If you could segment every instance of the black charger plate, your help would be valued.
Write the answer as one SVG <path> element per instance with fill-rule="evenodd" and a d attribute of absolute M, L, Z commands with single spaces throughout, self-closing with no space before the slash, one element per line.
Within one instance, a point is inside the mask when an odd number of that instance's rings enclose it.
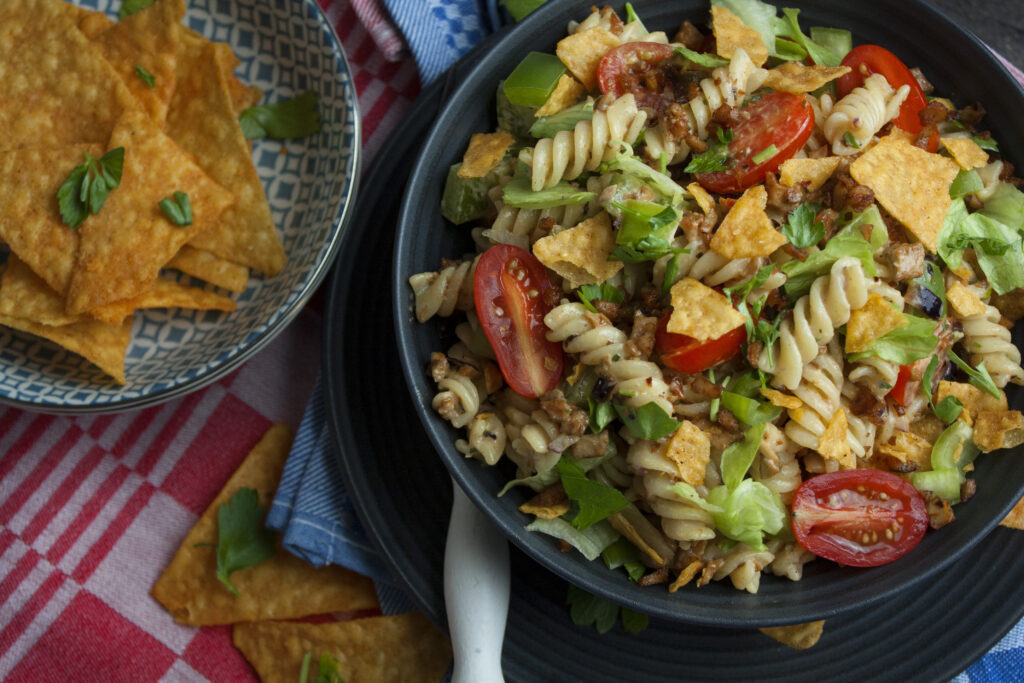
<path fill-rule="evenodd" d="M 821 641 L 808 651 L 796 652 L 753 630 L 710 628 L 657 619 L 642 634 L 630 635 L 618 627 L 605 635 L 572 624 L 565 603 L 567 584 L 513 548 L 511 604 L 502 665 L 508 681 L 711 681 L 938 681 L 951 679 L 996 643 L 1024 615 L 1024 585 L 1016 578 L 1024 575 L 1024 533 L 999 528 L 979 543 L 970 556 L 951 565 L 932 579 L 885 602 L 828 620 Z M 440 83 L 424 93 L 384 148 L 361 186 L 361 195 L 331 278 L 325 309 L 323 368 L 328 410 L 341 475 L 370 539 L 414 601 L 436 623 L 444 629 L 443 556 L 451 496 L 449 475 L 423 430 L 403 382 L 393 328 L 384 303 L 390 291 L 391 258 L 398 208 L 393 192 L 407 183 L 409 165 L 442 99 Z"/>

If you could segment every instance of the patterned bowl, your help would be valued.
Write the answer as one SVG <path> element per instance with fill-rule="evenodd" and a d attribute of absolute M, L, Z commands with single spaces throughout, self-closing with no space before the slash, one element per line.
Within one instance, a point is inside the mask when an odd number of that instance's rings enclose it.
<path fill-rule="evenodd" d="M 83 358 L 37 337 L 0 326 L 0 402 L 49 413 L 111 412 L 141 407 L 172 399 L 202 387 L 228 373 L 269 343 L 303 307 L 329 268 L 338 245 L 358 177 L 360 129 L 357 101 L 350 70 L 336 34 L 315 0 L 265 2 L 261 0 L 189 0 L 184 24 L 208 38 L 229 43 L 242 63 L 235 72 L 243 82 L 263 88 L 265 103 L 288 99 L 311 89 L 318 94 L 322 126 L 320 134 L 301 140 L 255 140 L 253 157 L 288 257 L 286 267 L 274 277 L 251 276 L 246 290 L 237 296 L 238 310 L 228 313 L 174 309 L 139 311 L 135 316 L 126 362 L 127 385 L 119 387 Z M 116 16 L 122 0 L 73 0 L 75 4 Z M 195 286 L 210 286 L 181 274 L 181 280 Z"/>

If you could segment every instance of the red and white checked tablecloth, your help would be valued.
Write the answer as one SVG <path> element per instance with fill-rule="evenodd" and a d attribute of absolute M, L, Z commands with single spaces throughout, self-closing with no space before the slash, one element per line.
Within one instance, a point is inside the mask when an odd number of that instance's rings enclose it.
<path fill-rule="evenodd" d="M 177 625 L 148 592 L 193 524 L 251 448 L 273 423 L 283 421 L 297 428 L 318 371 L 320 320 L 315 299 L 279 337 L 240 369 L 208 388 L 163 405 L 121 414 L 84 417 L 48 416 L 0 406 L 0 679 L 10 681 L 256 681 L 256 675 L 231 644 L 229 627 L 195 629 Z M 376 0 L 319 0 L 337 31 L 349 59 L 363 121 L 364 169 L 421 88 L 414 62 L 402 53 L 402 41 Z"/>

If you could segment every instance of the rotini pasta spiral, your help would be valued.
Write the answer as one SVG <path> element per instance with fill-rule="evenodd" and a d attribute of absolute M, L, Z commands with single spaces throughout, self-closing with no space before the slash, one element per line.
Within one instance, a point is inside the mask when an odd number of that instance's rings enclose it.
<path fill-rule="evenodd" d="M 894 91 L 884 76 L 880 74 L 872 74 L 865 79 L 863 86 L 858 87 L 834 104 L 823 125 L 824 136 L 832 146 L 833 153 L 840 155 L 854 154 L 864 147 L 881 128 L 898 114 L 900 107 L 909 93 L 909 86 L 905 85 Z M 848 133 L 856 144 L 848 144 L 844 138 Z"/>
<path fill-rule="evenodd" d="M 425 272 L 412 275 L 408 281 L 414 293 L 414 308 L 416 317 L 419 322 L 424 322 L 436 315 L 444 317 L 450 316 L 456 310 L 467 311 L 473 309 L 473 277 L 478 257 L 471 260 L 464 260 L 435 272 Z"/>
<path fill-rule="evenodd" d="M 816 356 L 803 370 L 803 378 L 792 391 L 804 403 L 800 408 L 788 410 L 789 419 L 784 428 L 785 434 L 798 445 L 812 450 L 816 450 L 827 425 L 840 406 L 843 381 L 843 372 L 841 358 L 837 344 L 833 341 L 824 351 Z"/>
<path fill-rule="evenodd" d="M 500 459 L 505 449 L 507 437 L 504 424 L 498 416 L 493 413 L 479 413 L 472 418 L 467 427 L 467 439 L 458 439 L 455 444 L 457 449 L 465 455 L 478 458 L 488 465 L 495 465 Z"/>
<path fill-rule="evenodd" d="M 813 560 L 817 557 L 795 542 L 786 542 L 776 539 L 767 543 L 769 551 L 773 554 L 774 558 L 767 568 L 776 576 L 783 576 L 793 581 L 799 581 L 802 577 L 802 570 L 804 565 Z"/>
<path fill-rule="evenodd" d="M 781 430 L 773 424 L 767 422 L 758 453 L 751 467 L 751 477 L 779 494 L 784 503 L 788 505 L 792 502 L 796 490 L 802 482 L 802 474 L 796 458 L 797 445 Z"/>
<path fill-rule="evenodd" d="M 650 507 L 661 519 L 662 530 L 669 538 L 679 541 L 696 541 L 713 539 L 716 533 L 713 519 L 710 514 L 691 502 L 680 497 L 670 488 L 676 481 L 672 478 L 656 472 L 650 472 L 642 476 L 645 499 Z"/>
<path fill-rule="evenodd" d="M 780 326 L 778 338 L 770 348 L 762 351 L 759 360 L 759 367 L 774 374 L 773 383 L 793 390 L 800 382 L 804 365 L 818 354 L 818 346 L 826 344 L 834 337 L 835 329 L 847 322 L 852 311 L 863 306 L 867 300 L 868 294 L 862 267 L 859 261 L 852 257 L 842 257 L 833 264 L 829 275 L 820 277 L 812 284 L 810 292 L 799 299 L 791 312 L 787 314 Z"/>
<path fill-rule="evenodd" d="M 774 559 L 774 555 L 766 550 L 759 551 L 750 548 L 743 543 L 738 543 L 725 553 L 711 544 L 705 554 L 705 559 L 714 563 L 716 567 L 713 576 L 714 580 L 721 580 L 728 576 L 736 589 L 756 594 L 759 589 L 759 584 L 762 570 L 769 566 Z"/>
<path fill-rule="evenodd" d="M 1010 331 L 1000 324 L 1001 315 L 994 306 L 986 304 L 986 310 L 984 314 L 966 317 L 961 320 L 964 332 L 963 345 L 970 355 L 970 363 L 976 367 L 982 361 L 997 387 L 1003 388 L 1010 382 L 1024 385 L 1024 370 L 1021 366 L 1021 351 L 1012 343 Z"/>
<path fill-rule="evenodd" d="M 558 428 L 548 415 L 540 409 L 536 400 L 524 398 L 508 389 L 500 393 L 497 400 L 498 409 L 503 416 L 506 435 L 505 454 L 517 465 L 520 476 L 526 476 L 551 470 L 560 458 L 563 451 L 572 444 L 574 439 L 565 435 L 560 435 Z"/>
<path fill-rule="evenodd" d="M 596 198 L 607 184 L 603 176 L 594 176 L 587 179 L 587 191 L 595 193 L 595 199 L 586 204 L 573 204 L 543 209 L 526 209 L 506 206 L 501 202 L 502 185 L 492 188 L 491 194 L 497 213 L 489 228 L 480 230 L 480 234 L 486 241 L 486 246 L 493 244 L 512 244 L 529 251 L 531 244 L 547 233 L 541 232 L 538 227 L 543 219 L 549 219 L 555 226 L 570 227 L 600 211 L 600 205 Z"/>

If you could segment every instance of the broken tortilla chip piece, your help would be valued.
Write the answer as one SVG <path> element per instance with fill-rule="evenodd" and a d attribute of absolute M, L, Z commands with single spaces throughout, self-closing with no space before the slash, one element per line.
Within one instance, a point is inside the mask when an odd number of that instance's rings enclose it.
<path fill-rule="evenodd" d="M 709 436 L 695 424 L 687 420 L 683 420 L 665 446 L 664 457 L 676 467 L 680 479 L 692 486 L 699 486 L 703 484 L 707 466 L 710 459 L 711 446 Z"/>
<path fill-rule="evenodd" d="M 593 27 L 569 35 L 559 41 L 556 47 L 556 54 L 573 76 L 585 86 L 586 90 L 591 91 L 597 87 L 597 72 L 600 61 L 607 52 L 621 43 L 616 35 L 601 27 Z"/>
<path fill-rule="evenodd" d="M 921 436 L 911 432 L 896 431 L 894 435 L 887 441 L 878 445 L 876 451 L 879 455 L 893 458 L 901 464 L 900 468 L 891 467 L 900 471 L 908 471 L 925 470 L 931 468 L 931 453 L 933 444 Z"/>
<path fill-rule="evenodd" d="M 949 396 L 953 396 L 959 400 L 964 407 L 961 418 L 967 417 L 968 424 L 973 424 L 973 420 L 981 411 L 1003 411 L 1007 409 L 1007 401 L 1004 393 L 999 399 L 971 384 L 941 380 L 934 400 L 936 405 Z"/>
<path fill-rule="evenodd" d="M 56 326 L 45 325 L 16 317 L 0 315 L 0 324 L 47 339 L 70 351 L 79 355 L 95 365 L 120 384 L 125 384 L 124 363 L 131 334 L 131 320 L 129 319 L 118 325 L 112 325 L 98 321 L 88 321 Z"/>
<path fill-rule="evenodd" d="M 789 159 L 783 162 L 780 168 L 779 182 L 788 187 L 793 187 L 806 184 L 807 191 L 814 191 L 821 187 L 834 173 L 840 162 L 840 156 L 831 156 L 818 159 L 810 158 Z"/>
<path fill-rule="evenodd" d="M 803 401 L 799 397 L 792 395 L 767 387 L 761 387 L 760 392 L 764 397 L 768 399 L 771 404 L 781 408 L 794 409 L 798 409 L 803 405 Z"/>
<path fill-rule="evenodd" d="M 494 133 L 484 134 L 478 133 L 472 135 L 461 165 L 457 172 L 457 176 L 461 178 L 480 178 L 485 176 L 498 165 L 515 139 L 508 132 L 498 131 Z"/>
<path fill-rule="evenodd" d="M 214 625 L 266 619 L 290 619 L 336 611 L 351 611 L 378 607 L 378 603 L 372 582 L 367 578 L 336 565 L 330 565 L 317 569 L 278 546 L 273 557 L 255 566 L 232 573 L 231 581 L 240 594 L 234 595 L 217 579 L 217 514 L 220 506 L 241 488 L 256 489 L 261 505 L 268 506 L 276 490 L 293 438 L 292 430 L 286 425 L 279 424 L 272 427 L 256 445 L 187 535 L 171 561 L 151 590 L 153 597 L 170 611 L 176 622 L 194 625 Z"/>
<path fill-rule="evenodd" d="M 987 311 L 987 306 L 976 294 L 959 281 L 955 281 L 946 291 L 947 299 L 957 314 L 962 317 L 966 317 L 984 315 Z"/>
<path fill-rule="evenodd" d="M 686 277 L 674 284 L 670 291 L 672 312 L 666 327 L 669 332 L 686 335 L 701 341 L 718 338 L 744 324 L 743 315 L 733 308 L 729 299 L 724 295 L 692 278 Z"/>
<path fill-rule="evenodd" d="M 583 85 L 568 74 L 561 74 L 555 88 L 541 107 L 535 113 L 535 117 L 550 116 L 576 103 L 585 92 Z"/>
<path fill-rule="evenodd" d="M 705 214 L 709 214 L 715 205 L 715 200 L 698 182 L 691 182 L 686 188 L 694 198 L 700 208 Z"/>
<path fill-rule="evenodd" d="M 1022 498 L 1000 523 L 1003 526 L 1019 530 L 1024 530 L 1024 498 Z"/>
<path fill-rule="evenodd" d="M 119 322 L 135 310 L 148 309 L 178 308 L 196 310 L 215 310 L 227 312 L 234 311 L 237 307 L 237 302 L 229 297 L 194 287 L 190 287 L 164 277 L 158 277 L 152 288 L 132 299 L 105 305 L 89 312 L 88 315 L 103 322 L 115 323 Z"/>
<path fill-rule="evenodd" d="M 756 30 L 745 25 L 739 17 L 727 8 L 715 5 L 711 6 L 712 21 L 712 27 L 716 42 L 717 55 L 732 60 L 737 49 L 741 49 L 745 51 L 755 66 L 759 67 L 763 65 L 769 56 L 769 52 L 760 33 Z"/>
<path fill-rule="evenodd" d="M 760 632 L 794 649 L 801 650 L 810 648 L 817 643 L 823 632 L 824 620 L 785 626 L 765 627 L 759 628 Z"/>
<path fill-rule="evenodd" d="M 910 320 L 878 293 L 871 293 L 864 306 L 853 311 L 847 323 L 847 327 L 844 351 L 848 354 L 862 352 L 868 349 L 875 341 L 891 331 L 908 325 Z"/>
<path fill-rule="evenodd" d="M 775 90 L 798 94 L 812 92 L 849 72 L 851 67 L 843 66 L 807 65 L 795 62 L 786 62 L 768 71 L 764 85 Z"/>
<path fill-rule="evenodd" d="M 596 284 L 611 278 L 623 267 L 623 262 L 608 259 L 616 245 L 609 215 L 604 211 L 583 221 L 572 227 L 538 239 L 531 249 L 539 261 L 569 281 L 573 288 L 586 284 Z"/>
<path fill-rule="evenodd" d="M 767 193 L 763 185 L 756 185 L 747 189 L 728 212 L 711 239 L 710 246 L 712 250 L 730 259 L 749 258 L 767 256 L 787 242 L 786 237 L 775 228 L 765 211 L 767 203 Z"/>
<path fill-rule="evenodd" d="M 185 244 L 179 251 L 164 267 L 177 270 L 191 276 L 227 290 L 238 293 L 243 292 L 247 286 L 249 275 L 249 269 L 245 266 L 229 261 L 204 250 Z"/>
<path fill-rule="evenodd" d="M 839 407 L 830 420 L 819 440 L 817 450 L 820 455 L 827 459 L 837 461 L 843 469 L 855 469 L 856 461 L 851 447 L 848 441 L 848 423 L 845 408 Z"/>
<path fill-rule="evenodd" d="M 0 283 L 0 315 L 18 318 L 48 326 L 60 326 L 88 320 L 87 316 L 72 315 L 65 312 L 65 298 L 53 290 L 20 259 L 14 254 L 9 254 Z"/>
<path fill-rule="evenodd" d="M 309 652 L 315 664 L 324 653 L 337 661 L 339 673 L 344 681 L 364 683 L 435 683 L 443 678 L 452 658 L 449 640 L 418 611 L 401 615 L 372 617 L 339 622 L 315 624 L 274 621 L 235 624 L 231 639 L 265 683 L 291 682 L 298 679 L 303 659 Z"/>
<path fill-rule="evenodd" d="M 959 166 L 966 171 L 988 165 L 989 154 L 970 138 L 964 137 L 962 138 L 942 138 L 941 142 Z"/>
<path fill-rule="evenodd" d="M 1021 412 L 1016 410 L 1004 410 L 1002 411 L 980 411 L 975 418 L 972 437 L 975 443 L 982 452 L 989 452 L 1000 449 L 1012 448 L 1024 443 L 1024 419 Z"/>
<path fill-rule="evenodd" d="M 889 135 L 872 147 L 850 165 L 850 174 L 859 183 L 873 189 L 876 200 L 932 253 L 937 251 L 939 234 L 952 201 L 949 195 L 950 184 L 959 172 L 959 166 L 949 158 L 923 150 Z M 929 201 L 920 201 L 921 197 L 928 197 Z"/>

